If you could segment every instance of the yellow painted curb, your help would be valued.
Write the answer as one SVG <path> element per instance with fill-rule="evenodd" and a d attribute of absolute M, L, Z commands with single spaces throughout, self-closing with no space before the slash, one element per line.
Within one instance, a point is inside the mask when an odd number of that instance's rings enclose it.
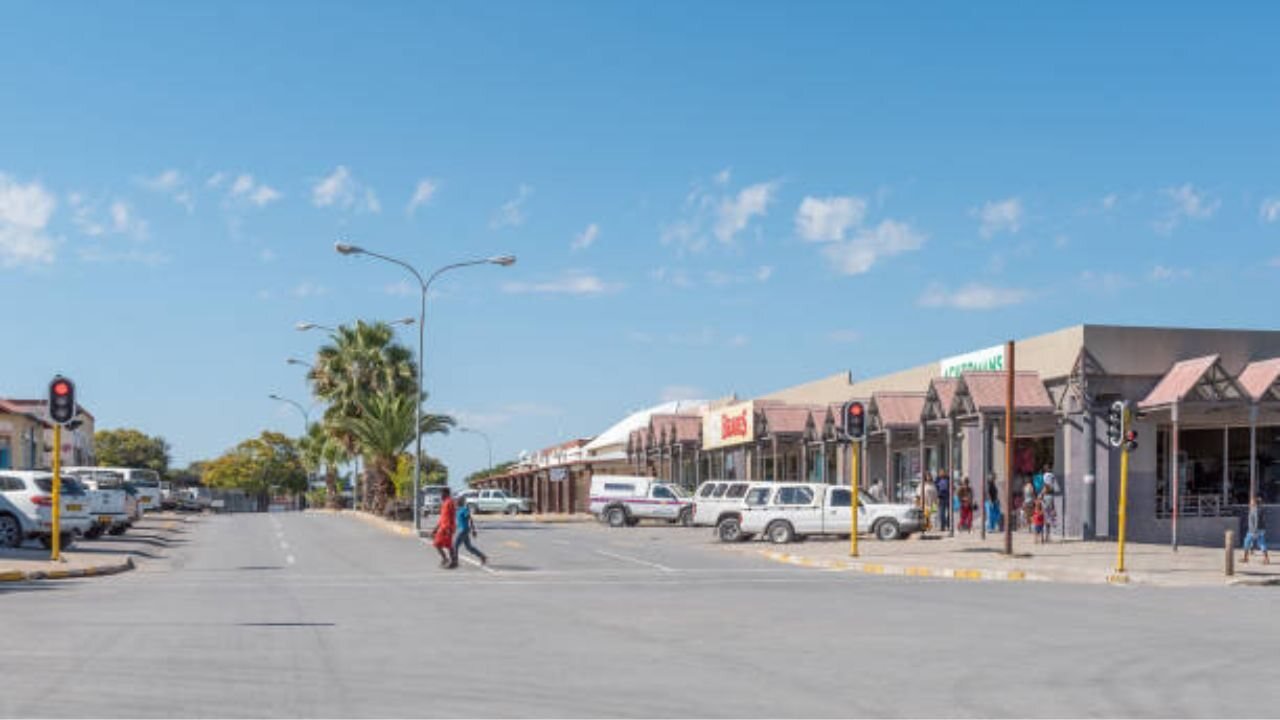
<path fill-rule="evenodd" d="M 906 567 L 905 574 L 909 576 L 914 576 L 927 577 L 931 575 L 931 571 L 930 568 L 922 567 Z"/>
<path fill-rule="evenodd" d="M 1128 584 L 1129 580 L 1129 576 L 1128 573 L 1113 573 L 1107 576 L 1107 582 L 1111 584 Z"/>
<path fill-rule="evenodd" d="M 873 574 L 884 574 L 885 570 L 884 565 L 872 564 L 864 564 L 860 567 L 864 573 Z"/>
<path fill-rule="evenodd" d="M 1019 570 L 998 571 L 967 568 L 961 569 L 937 568 L 925 566 L 887 566 L 883 564 L 848 560 L 818 559 L 770 550 L 760 550 L 761 555 L 776 562 L 805 567 L 830 570 L 849 570 L 866 574 L 920 577 L 949 578 L 963 580 L 1007 581 L 1014 582 L 1028 580 L 1027 572 Z"/>
<path fill-rule="evenodd" d="M 26 573 L 19 571 L 4 571 L 0 573 L 0 582 L 15 581 L 20 581 L 26 579 Z"/>
<path fill-rule="evenodd" d="M 955 570 L 952 576 L 957 579 L 974 580 L 984 580 L 982 570 L 964 569 L 966 570 Z"/>

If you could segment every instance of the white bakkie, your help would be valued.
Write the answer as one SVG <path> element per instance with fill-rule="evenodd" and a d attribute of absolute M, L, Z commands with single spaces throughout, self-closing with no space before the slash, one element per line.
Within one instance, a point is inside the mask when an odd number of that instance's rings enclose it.
<path fill-rule="evenodd" d="M 680 486 L 662 482 L 653 477 L 617 475 L 594 475 L 591 481 L 589 511 L 613 527 L 635 526 L 641 519 L 657 519 L 686 526 L 692 521 L 693 503 L 687 492 Z"/>
<path fill-rule="evenodd" d="M 732 542 L 760 535 L 775 543 L 787 543 L 802 537 L 825 535 L 849 535 L 851 531 L 850 488 L 816 483 L 758 483 L 749 488 L 742 504 L 740 517 L 725 517 L 716 528 L 721 541 Z M 868 532 L 883 540 L 891 540 L 906 536 L 921 529 L 924 515 L 912 505 L 876 503 L 868 494 L 859 492 L 859 534 Z"/>

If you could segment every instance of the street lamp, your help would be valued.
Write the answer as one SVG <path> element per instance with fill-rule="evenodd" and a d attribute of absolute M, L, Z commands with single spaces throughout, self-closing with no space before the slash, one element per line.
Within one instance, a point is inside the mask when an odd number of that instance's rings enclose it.
<path fill-rule="evenodd" d="M 296 324 L 295 329 L 299 331 L 306 331 L 314 329 L 318 329 L 325 330 L 331 333 L 336 333 L 338 329 L 320 324 L 303 321 Z M 406 317 L 387 322 L 388 325 L 412 325 L 417 321 L 412 317 Z"/>
<path fill-rule="evenodd" d="M 458 430 L 464 433 L 469 433 L 481 436 L 485 440 L 488 453 L 488 468 L 491 473 L 493 469 L 493 464 L 492 443 L 490 437 L 485 433 L 479 430 L 468 427 L 459 427 Z"/>
<path fill-rule="evenodd" d="M 509 267 L 517 261 L 514 255 L 501 255 L 452 263 L 436 269 L 425 281 L 416 268 L 403 261 L 343 242 L 336 242 L 334 248 L 341 255 L 367 255 L 399 266 L 410 272 L 418 282 L 421 292 L 418 325 L 419 336 L 418 351 L 417 395 L 415 399 L 415 459 L 413 479 L 413 509 L 415 534 L 420 534 L 421 524 L 420 498 L 422 454 L 421 414 L 424 382 L 424 333 L 426 302 L 430 285 L 438 276 L 448 271 L 464 267 L 488 264 Z"/>
<path fill-rule="evenodd" d="M 296 358 L 291 357 L 286 360 L 286 364 L 292 365 L 303 366 L 309 368 L 315 367 L 312 364 Z"/>
<path fill-rule="evenodd" d="M 298 410 L 302 414 L 304 421 L 304 426 L 301 438 L 305 438 L 308 434 L 310 425 L 309 418 L 309 410 L 303 407 L 300 403 L 273 393 L 269 395 L 270 399 L 289 404 Z M 311 477 L 308 477 L 308 490 L 310 490 Z"/>

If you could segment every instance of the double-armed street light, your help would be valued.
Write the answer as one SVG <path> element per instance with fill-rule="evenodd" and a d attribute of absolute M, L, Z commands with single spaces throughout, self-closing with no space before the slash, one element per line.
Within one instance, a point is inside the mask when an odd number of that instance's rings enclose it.
<path fill-rule="evenodd" d="M 415 533 L 420 534 L 421 526 L 420 492 L 422 456 L 421 421 L 424 381 L 423 375 L 424 331 L 426 303 L 430 285 L 439 276 L 448 271 L 469 266 L 494 265 L 509 267 L 517 261 L 514 255 L 501 255 L 463 261 L 449 264 L 435 270 L 425 280 L 420 272 L 407 262 L 343 242 L 337 242 L 334 249 L 341 255 L 367 255 L 402 267 L 413 275 L 420 287 L 420 311 L 418 319 L 418 360 L 416 409 L 415 418 L 415 458 L 413 480 L 413 509 Z"/>

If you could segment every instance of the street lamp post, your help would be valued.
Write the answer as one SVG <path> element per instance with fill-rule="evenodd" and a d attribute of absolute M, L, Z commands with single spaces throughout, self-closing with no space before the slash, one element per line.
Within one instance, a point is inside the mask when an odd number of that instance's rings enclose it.
<path fill-rule="evenodd" d="M 410 272 L 419 283 L 421 293 L 418 323 L 419 339 L 418 348 L 417 396 L 415 400 L 415 459 L 413 479 L 413 510 L 415 534 L 421 534 L 420 488 L 421 484 L 422 446 L 421 416 L 424 382 L 424 330 L 426 303 L 430 284 L 439 276 L 447 271 L 470 266 L 491 264 L 508 267 L 517 262 L 514 255 L 502 255 L 453 263 L 440 267 L 424 280 L 420 272 L 407 262 L 342 242 L 335 242 L 335 250 L 341 255 L 367 255 L 399 266 Z"/>
<path fill-rule="evenodd" d="M 304 422 L 303 432 L 301 438 L 305 438 L 308 434 L 310 425 L 309 418 L 309 410 L 305 408 L 299 403 L 293 400 L 281 396 L 273 393 L 268 396 L 274 400 L 288 404 L 292 406 L 302 414 Z M 308 475 L 308 490 L 310 490 L 310 483 L 312 478 Z"/>
<path fill-rule="evenodd" d="M 458 427 L 459 432 L 469 433 L 481 436 L 485 440 L 488 454 L 488 470 L 492 473 L 493 467 L 493 462 L 492 443 L 490 437 L 484 432 L 468 427 Z"/>

